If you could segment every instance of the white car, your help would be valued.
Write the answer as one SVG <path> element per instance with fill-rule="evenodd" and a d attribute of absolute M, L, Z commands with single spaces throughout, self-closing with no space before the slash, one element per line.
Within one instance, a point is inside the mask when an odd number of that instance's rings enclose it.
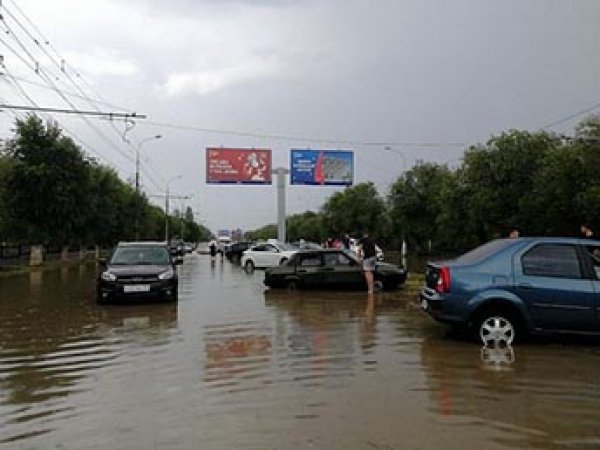
<path fill-rule="evenodd" d="M 299 250 L 288 244 L 282 243 L 269 242 L 262 244 L 258 244 L 243 252 L 240 265 L 248 271 L 252 271 L 256 268 L 263 268 L 277 266 L 282 264 L 289 260 L 292 255 Z"/>

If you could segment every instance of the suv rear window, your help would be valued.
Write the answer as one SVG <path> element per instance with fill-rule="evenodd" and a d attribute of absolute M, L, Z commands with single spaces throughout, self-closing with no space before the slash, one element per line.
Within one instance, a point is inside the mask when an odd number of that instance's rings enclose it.
<path fill-rule="evenodd" d="M 489 242 L 474 249 L 458 257 L 453 261 L 463 264 L 472 264 L 476 263 L 501 250 L 513 244 L 514 242 L 513 240 L 505 239 L 498 239 Z"/>

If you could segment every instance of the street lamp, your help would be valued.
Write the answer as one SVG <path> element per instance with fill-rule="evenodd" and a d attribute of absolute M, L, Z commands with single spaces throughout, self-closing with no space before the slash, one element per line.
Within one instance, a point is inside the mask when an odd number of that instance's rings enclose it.
<path fill-rule="evenodd" d="M 165 208 L 165 240 L 168 245 L 169 242 L 169 184 L 174 181 L 182 178 L 182 175 L 177 175 L 167 181 L 166 185 Z"/>
<path fill-rule="evenodd" d="M 142 145 L 147 142 L 151 140 L 157 139 L 161 139 L 162 135 L 158 134 L 147 138 L 139 142 L 136 148 L 136 164 L 135 185 L 136 193 L 140 194 L 139 193 L 140 189 L 140 153 Z"/>
<path fill-rule="evenodd" d="M 405 154 L 400 150 L 396 149 L 389 145 L 386 145 L 384 148 L 385 151 L 389 151 L 401 156 L 403 164 L 403 172 L 407 170 L 407 162 Z"/>

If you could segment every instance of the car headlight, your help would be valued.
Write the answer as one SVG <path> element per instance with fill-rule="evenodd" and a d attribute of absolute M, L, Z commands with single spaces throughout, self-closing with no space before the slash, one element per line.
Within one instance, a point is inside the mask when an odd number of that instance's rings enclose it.
<path fill-rule="evenodd" d="M 160 280 L 164 280 L 173 278 L 174 274 L 174 273 L 173 269 L 168 269 L 168 270 L 158 275 L 158 279 Z"/>
<path fill-rule="evenodd" d="M 102 280 L 111 282 L 116 281 L 116 276 L 112 273 L 108 271 L 106 271 L 101 274 L 101 276 Z"/>

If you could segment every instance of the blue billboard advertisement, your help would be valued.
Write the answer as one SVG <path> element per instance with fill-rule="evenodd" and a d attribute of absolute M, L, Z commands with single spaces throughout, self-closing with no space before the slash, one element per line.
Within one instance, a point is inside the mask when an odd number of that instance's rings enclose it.
<path fill-rule="evenodd" d="M 291 149 L 291 185 L 352 185 L 354 172 L 353 159 L 353 151 L 331 150 L 311 150 Z"/>

